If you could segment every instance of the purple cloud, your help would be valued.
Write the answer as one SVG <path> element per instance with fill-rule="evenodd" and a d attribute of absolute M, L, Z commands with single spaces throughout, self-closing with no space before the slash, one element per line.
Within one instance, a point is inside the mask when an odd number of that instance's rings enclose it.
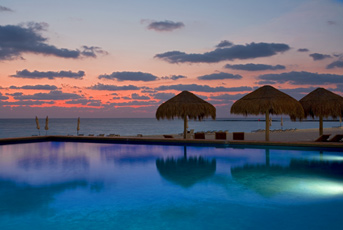
<path fill-rule="evenodd" d="M 160 32 L 169 32 L 174 30 L 179 29 L 185 26 L 184 23 L 180 22 L 175 22 L 167 20 L 163 21 L 154 21 L 149 24 L 147 28 L 150 30 L 154 30 Z"/>
<path fill-rule="evenodd" d="M 338 61 L 333 62 L 326 66 L 328 67 L 325 68 L 329 69 L 338 68 L 343 68 L 343 61 L 342 60 L 338 60 Z"/>
<path fill-rule="evenodd" d="M 205 75 L 197 77 L 198 80 L 216 80 L 233 79 L 242 79 L 242 76 L 240 75 L 236 75 L 228 73 L 221 72 L 219 73 L 215 73 L 207 75 Z"/>
<path fill-rule="evenodd" d="M 332 58 L 331 55 L 322 54 L 318 53 L 313 53 L 309 55 L 309 56 L 313 58 L 314 61 L 322 60 L 328 58 Z"/>
<path fill-rule="evenodd" d="M 149 73 L 137 72 L 129 72 L 123 71 L 125 72 L 113 72 L 112 74 L 108 75 L 102 75 L 98 76 L 98 79 L 105 79 L 123 81 L 153 81 L 158 80 L 158 77 L 155 76 Z"/>
<path fill-rule="evenodd" d="M 47 38 L 43 37 L 40 33 L 46 29 L 48 25 L 47 23 L 35 23 L 31 22 L 24 25 L 12 25 L 0 26 L 0 60 L 10 60 L 18 58 L 23 58 L 20 56 L 24 53 L 32 53 L 37 54 L 50 55 L 63 58 L 79 58 L 83 56 L 90 56 L 95 57 L 95 53 L 102 49 L 97 47 L 95 48 L 84 47 L 84 52 L 77 49 L 71 50 L 64 48 L 58 48 L 55 46 L 47 43 Z"/>
<path fill-rule="evenodd" d="M 88 89 L 97 90 L 115 91 L 134 90 L 139 90 L 140 88 L 136 87 L 138 86 L 130 85 L 123 86 L 111 85 L 107 85 L 99 83 L 90 87 L 88 87 Z"/>
<path fill-rule="evenodd" d="M 14 99 L 19 100 L 62 100 L 75 99 L 82 98 L 80 95 L 72 93 L 64 93 L 61 91 L 57 90 L 53 90 L 48 93 L 38 93 L 31 95 L 22 95 L 14 96 Z"/>
<path fill-rule="evenodd" d="M 19 86 L 21 87 L 15 86 L 11 86 L 8 88 L 13 89 L 19 89 L 36 90 L 56 90 L 57 88 L 56 86 L 52 85 L 26 85 L 24 86 Z"/>
<path fill-rule="evenodd" d="M 21 71 L 16 71 L 16 74 L 14 75 L 10 75 L 10 77 L 20 78 L 37 79 L 42 79 L 46 78 L 51 80 L 57 78 L 66 78 L 81 79 L 85 76 L 85 72 L 83 71 L 74 72 L 70 71 L 61 71 L 57 72 L 51 71 L 43 72 L 35 70 L 36 71 L 30 72 L 29 70 L 25 69 Z"/>
<path fill-rule="evenodd" d="M 183 91 L 185 90 L 199 92 L 234 92 L 247 91 L 251 91 L 252 89 L 252 87 L 243 86 L 241 87 L 212 87 L 207 85 L 187 84 L 186 85 L 182 84 L 177 84 L 179 85 L 163 85 L 156 88 L 157 91 L 172 90 Z"/>
<path fill-rule="evenodd" d="M 230 47 L 218 48 L 212 51 L 201 54 L 188 54 L 184 52 L 176 51 L 171 51 L 155 55 L 154 57 L 165 61 L 171 63 L 215 63 L 223 61 L 239 59 L 241 60 L 248 59 L 252 59 L 262 57 L 267 57 L 275 55 L 286 51 L 291 48 L 286 44 L 278 43 L 251 43 L 244 45 L 234 45 Z"/>
<path fill-rule="evenodd" d="M 338 84 L 343 84 L 343 75 L 329 74 L 321 74 L 302 71 L 303 72 L 296 72 L 292 71 L 294 72 L 289 72 L 277 74 L 266 74 L 258 76 L 259 82 L 257 83 L 261 85 L 270 84 L 281 84 L 288 83 L 294 85 L 316 85 L 321 86 L 319 85 Z"/>

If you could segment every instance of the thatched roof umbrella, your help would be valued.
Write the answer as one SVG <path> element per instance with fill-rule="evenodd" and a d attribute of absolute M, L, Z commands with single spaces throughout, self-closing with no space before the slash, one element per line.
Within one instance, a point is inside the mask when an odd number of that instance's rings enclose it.
<path fill-rule="evenodd" d="M 303 107 L 305 113 L 305 117 L 310 116 L 313 118 L 315 117 L 319 117 L 320 124 L 319 127 L 319 135 L 323 135 L 323 118 L 334 117 L 332 118 L 341 117 L 343 109 L 343 97 L 336 94 L 323 88 L 318 88 L 311 92 L 299 101 Z"/>
<path fill-rule="evenodd" d="M 293 121 L 297 118 L 304 118 L 304 113 L 303 109 L 301 105 L 298 101 L 286 94 L 278 90 L 271 86 L 267 85 L 262 87 L 261 87 L 238 100 L 232 105 L 230 112 L 234 114 L 242 114 L 246 116 L 250 114 L 254 115 L 265 114 L 266 121 L 265 136 L 265 140 L 269 142 L 269 114 L 273 114 L 277 115 L 286 114 L 290 116 Z"/>
<path fill-rule="evenodd" d="M 184 91 L 170 99 L 159 106 L 156 112 L 156 117 L 159 121 L 160 118 L 174 119 L 176 117 L 184 119 L 184 139 L 186 139 L 187 127 L 187 119 L 201 120 L 206 117 L 212 117 L 212 119 L 216 119 L 216 109 L 214 106 L 193 94 L 192 92 Z"/>

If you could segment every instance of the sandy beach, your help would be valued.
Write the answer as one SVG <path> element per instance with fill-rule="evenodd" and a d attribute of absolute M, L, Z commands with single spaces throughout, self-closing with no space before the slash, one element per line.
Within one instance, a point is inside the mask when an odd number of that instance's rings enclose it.
<path fill-rule="evenodd" d="M 314 142 L 319 136 L 319 129 L 300 129 L 296 130 L 276 131 L 270 130 L 270 141 L 273 142 Z M 248 132 L 244 133 L 244 141 L 265 141 L 265 131 L 260 131 L 258 132 Z M 336 128 L 324 128 L 324 134 L 331 134 L 330 137 L 331 138 L 337 134 L 343 134 L 343 127 L 338 127 Z M 205 140 L 215 140 L 215 133 L 205 133 Z M 163 135 L 150 135 L 148 136 L 144 136 L 141 138 L 158 138 L 156 139 L 164 138 Z M 228 142 L 233 140 L 233 132 L 228 132 L 227 138 Z M 175 139 L 183 139 L 183 136 L 179 134 L 170 134 Z"/>

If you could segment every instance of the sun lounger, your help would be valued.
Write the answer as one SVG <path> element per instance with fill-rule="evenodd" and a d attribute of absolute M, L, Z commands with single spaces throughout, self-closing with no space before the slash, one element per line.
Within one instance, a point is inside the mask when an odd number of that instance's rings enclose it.
<path fill-rule="evenodd" d="M 233 132 L 233 140 L 244 140 L 244 132 Z"/>
<path fill-rule="evenodd" d="M 329 137 L 330 137 L 331 134 L 324 134 L 322 135 L 318 138 L 314 141 L 316 142 L 327 142 Z"/>
<path fill-rule="evenodd" d="M 327 141 L 330 142 L 341 142 L 343 138 L 343 134 L 338 134 L 336 135 Z"/>
<path fill-rule="evenodd" d="M 94 134 L 90 134 L 87 136 L 94 136 Z"/>
<path fill-rule="evenodd" d="M 78 136 L 84 136 L 84 134 L 78 134 Z"/>
<path fill-rule="evenodd" d="M 205 133 L 203 132 L 198 132 L 194 133 L 194 139 L 205 139 Z"/>
<path fill-rule="evenodd" d="M 191 131 L 187 131 L 186 137 L 187 139 L 191 139 L 194 135 L 194 129 L 189 130 Z"/>
<path fill-rule="evenodd" d="M 106 136 L 104 135 L 106 134 L 100 134 L 97 136 L 102 137 Z"/>
<path fill-rule="evenodd" d="M 227 138 L 227 132 L 215 132 L 215 139 L 220 140 L 226 140 Z"/>
<path fill-rule="evenodd" d="M 163 135 L 165 139 L 166 138 L 173 138 L 173 136 L 171 135 Z"/>
<path fill-rule="evenodd" d="M 141 134 L 137 134 L 137 137 L 143 137 L 143 135 Z"/>

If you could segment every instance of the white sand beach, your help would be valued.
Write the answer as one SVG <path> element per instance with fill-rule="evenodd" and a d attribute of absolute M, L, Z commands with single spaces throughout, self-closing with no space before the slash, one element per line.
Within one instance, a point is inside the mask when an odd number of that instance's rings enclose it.
<path fill-rule="evenodd" d="M 275 142 L 312 142 L 316 140 L 319 136 L 319 129 L 297 129 L 299 130 L 277 131 L 270 131 L 270 141 Z M 259 132 L 248 132 L 244 133 L 244 141 L 265 141 L 265 134 L 264 130 Z M 337 134 L 343 134 L 343 127 L 338 127 L 336 128 L 324 128 L 324 134 L 331 134 L 330 137 L 331 138 Z M 213 133 L 205 133 L 205 140 L 215 140 L 215 134 Z M 141 138 L 164 138 L 163 135 L 150 135 L 148 136 L 144 136 Z M 228 132 L 227 138 L 228 142 L 233 140 L 233 132 Z M 171 134 L 174 139 L 183 139 L 183 136 L 179 134 Z"/>

